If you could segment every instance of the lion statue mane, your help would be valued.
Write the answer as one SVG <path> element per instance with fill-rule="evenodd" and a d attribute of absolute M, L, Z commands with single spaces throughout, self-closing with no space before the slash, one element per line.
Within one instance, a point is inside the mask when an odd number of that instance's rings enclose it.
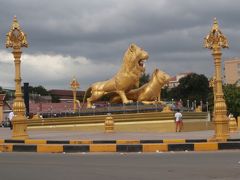
<path fill-rule="evenodd" d="M 88 92 L 91 92 L 91 96 L 87 99 L 87 108 L 91 108 L 93 102 L 99 99 L 104 95 L 108 94 L 109 93 L 115 93 L 119 95 L 121 99 L 122 102 L 126 104 L 132 102 L 132 100 L 130 100 L 126 97 L 126 93 L 135 87 L 139 84 L 139 79 L 144 72 L 145 70 L 145 60 L 147 60 L 149 56 L 147 52 L 142 49 L 135 44 L 131 44 L 127 50 L 126 51 L 123 58 L 123 62 L 118 72 L 110 79 L 106 81 L 98 82 L 95 83 L 91 85 L 85 93 L 84 98 L 84 102 L 86 98 L 86 94 L 88 94 Z"/>

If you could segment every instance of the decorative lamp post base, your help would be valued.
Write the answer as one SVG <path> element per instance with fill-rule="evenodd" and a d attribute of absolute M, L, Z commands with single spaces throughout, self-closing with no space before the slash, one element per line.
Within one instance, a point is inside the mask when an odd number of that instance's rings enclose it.
<path fill-rule="evenodd" d="M 28 139 L 29 137 L 27 133 L 27 120 L 25 116 L 15 116 L 13 119 L 13 124 L 12 139 Z"/>
<path fill-rule="evenodd" d="M 216 121 L 214 122 L 215 130 L 215 134 L 212 138 L 211 137 L 209 141 L 216 142 L 220 142 L 227 141 L 227 140 L 229 137 L 229 128 L 228 121 L 226 120 L 222 121 Z M 228 118 L 226 117 L 225 117 L 226 119 Z"/>

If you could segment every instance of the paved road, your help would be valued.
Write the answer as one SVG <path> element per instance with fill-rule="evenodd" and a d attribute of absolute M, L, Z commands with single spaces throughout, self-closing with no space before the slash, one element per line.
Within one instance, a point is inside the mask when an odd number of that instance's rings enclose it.
<path fill-rule="evenodd" d="M 0 179 L 9 180 L 17 180 L 21 179 L 28 180 L 41 180 L 45 179 L 70 180 L 80 179 L 87 180 L 93 180 L 97 179 L 112 180 L 157 180 L 161 179 L 166 180 L 176 179 L 193 180 L 203 180 L 207 179 L 222 180 L 240 180 L 240 151 L 224 151 L 222 152 L 206 152 L 202 153 L 190 152 L 181 152 L 145 154 L 95 154 L 49 154 L 27 153 L 0 153 Z"/>

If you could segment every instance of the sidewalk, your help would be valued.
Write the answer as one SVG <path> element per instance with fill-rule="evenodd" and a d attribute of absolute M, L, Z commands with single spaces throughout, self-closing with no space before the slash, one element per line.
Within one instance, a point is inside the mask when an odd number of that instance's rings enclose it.
<path fill-rule="evenodd" d="M 117 140 L 121 139 L 128 140 L 150 140 L 173 139 L 208 139 L 212 137 L 215 131 L 211 130 L 204 131 L 182 132 L 171 132 L 167 133 L 153 132 L 152 133 L 146 132 L 138 132 L 117 132 L 113 133 L 95 132 L 85 132 L 69 130 L 61 130 L 47 129 L 45 130 L 28 130 L 28 134 L 30 139 L 34 139 L 55 140 L 109 140 Z M 11 139 L 11 130 L 8 128 L 0 128 L 0 139 Z M 231 133 L 230 136 L 231 139 L 240 139 L 240 132 L 235 132 L 237 133 Z"/>

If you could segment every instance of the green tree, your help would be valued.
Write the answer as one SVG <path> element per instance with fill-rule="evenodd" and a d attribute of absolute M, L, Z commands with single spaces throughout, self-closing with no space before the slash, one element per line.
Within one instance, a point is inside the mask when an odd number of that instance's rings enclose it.
<path fill-rule="evenodd" d="M 4 93 L 4 92 L 1 86 L 0 87 L 0 94 L 3 93 Z"/>
<path fill-rule="evenodd" d="M 39 85 L 40 86 L 33 87 L 29 87 L 29 92 L 36 93 L 37 94 L 41 94 L 39 95 L 44 96 L 49 95 L 49 93 L 43 86 Z"/>
<path fill-rule="evenodd" d="M 140 87 L 145 84 L 149 82 L 150 78 L 150 75 L 145 73 L 140 77 L 139 83 L 139 87 Z"/>
<path fill-rule="evenodd" d="M 28 89 L 30 94 L 38 94 L 42 96 L 46 96 L 50 94 L 49 93 L 43 86 L 40 85 L 35 87 L 33 86 L 29 86 Z M 22 92 L 24 92 L 24 88 L 22 86 Z"/>
<path fill-rule="evenodd" d="M 164 96 L 161 98 L 169 100 L 173 99 L 178 100 L 180 100 L 181 99 L 184 103 L 185 106 L 188 99 L 191 102 L 196 100 L 197 104 L 198 103 L 201 101 L 205 102 L 208 98 L 208 95 L 210 91 L 209 84 L 208 80 L 206 76 L 201 74 L 192 73 L 184 77 L 179 80 L 179 84 L 177 87 L 170 89 L 164 90 L 162 94 Z"/>
<path fill-rule="evenodd" d="M 223 86 L 223 90 L 226 103 L 228 112 L 233 114 L 236 117 L 240 115 L 240 87 L 236 87 L 238 86 L 236 84 L 230 85 L 232 84 L 228 84 Z"/>
<path fill-rule="evenodd" d="M 51 94 L 52 101 L 50 102 L 55 103 L 59 103 L 60 101 L 60 100 L 59 96 L 58 96 Z"/>

